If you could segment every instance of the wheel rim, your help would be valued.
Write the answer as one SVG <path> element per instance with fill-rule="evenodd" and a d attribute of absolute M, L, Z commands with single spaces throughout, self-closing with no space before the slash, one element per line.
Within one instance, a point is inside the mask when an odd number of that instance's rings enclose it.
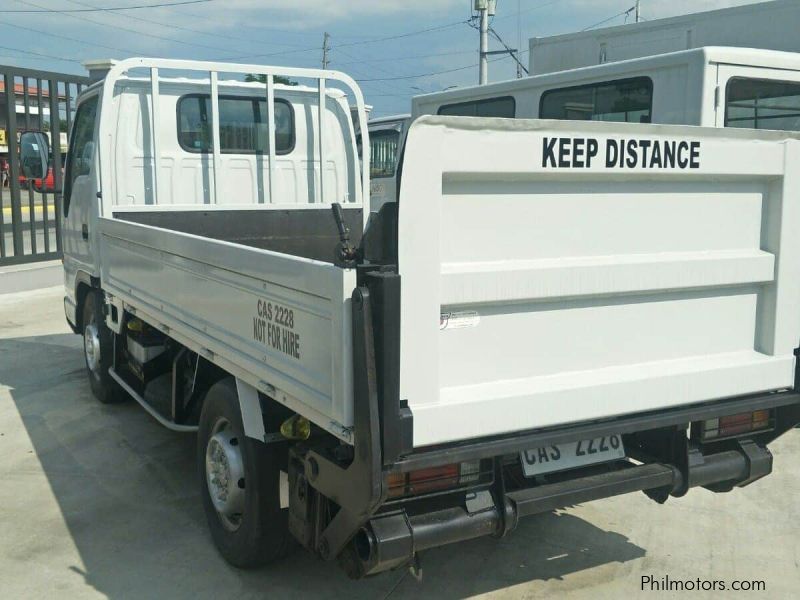
<path fill-rule="evenodd" d="M 239 439 L 226 419 L 220 418 L 215 424 L 207 444 L 206 453 L 206 480 L 211 501 L 223 525 L 230 531 L 234 531 L 238 529 L 241 523 L 245 505 L 245 488 L 244 469 Z"/>
<path fill-rule="evenodd" d="M 101 356 L 100 341 L 98 328 L 94 322 L 91 322 L 85 326 L 84 335 L 84 349 L 86 362 L 87 366 L 92 373 L 98 375 Z"/>

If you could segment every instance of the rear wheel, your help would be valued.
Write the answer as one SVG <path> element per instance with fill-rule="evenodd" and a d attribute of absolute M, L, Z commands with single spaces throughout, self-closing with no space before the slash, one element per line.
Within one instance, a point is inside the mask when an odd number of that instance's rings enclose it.
<path fill-rule="evenodd" d="M 100 291 L 90 291 L 86 296 L 83 306 L 83 338 L 85 362 L 92 391 L 96 398 L 102 403 L 106 404 L 120 401 L 123 396 L 119 387 L 109 374 L 108 370 L 112 363 L 113 343 L 113 332 L 107 327 L 102 310 L 102 297 Z"/>
<path fill-rule="evenodd" d="M 235 383 L 232 378 L 227 378 L 211 386 L 206 396 L 199 425 L 197 455 L 198 471 L 204 508 L 213 540 L 223 557 L 232 565 L 242 568 L 257 567 L 281 558 L 286 554 L 288 539 L 287 515 L 280 505 L 280 476 L 279 453 L 275 447 L 268 447 L 264 443 L 245 437 Z"/>

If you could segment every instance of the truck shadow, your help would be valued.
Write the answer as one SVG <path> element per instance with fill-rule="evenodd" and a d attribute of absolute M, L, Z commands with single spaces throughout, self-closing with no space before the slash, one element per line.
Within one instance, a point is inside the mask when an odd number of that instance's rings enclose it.
<path fill-rule="evenodd" d="M 403 570 L 351 583 L 335 564 L 322 562 L 298 549 L 283 563 L 248 573 L 229 568 L 216 553 L 209 538 L 200 501 L 194 463 L 195 436 L 177 434 L 161 428 L 133 402 L 104 407 L 92 397 L 84 373 L 80 338 L 69 333 L 34 337 L 0 339 L 0 405 L 12 400 L 13 406 L 0 407 L 6 423 L 20 418 L 25 431 L 15 434 L 22 441 L 26 433 L 33 446 L 33 454 L 16 453 L 5 467 L 19 473 L 43 472 L 53 496 L 39 484 L 26 509 L 34 515 L 55 497 L 61 517 L 55 525 L 4 512 L 2 529 L 17 528 L 10 561 L 48 561 L 37 566 L 59 582 L 79 575 L 87 584 L 108 597 L 293 597 L 415 597 L 460 598 L 538 580 L 544 582 L 610 563 L 622 563 L 644 557 L 645 551 L 617 532 L 606 531 L 565 511 L 523 520 L 518 529 L 503 541 L 487 538 L 427 552 L 422 558 L 425 578 L 420 585 Z M 42 556 L 26 540 L 35 537 L 54 548 Z M 79 555 L 63 542 L 64 525 Z M 6 441 L 15 436 L 6 429 Z"/>

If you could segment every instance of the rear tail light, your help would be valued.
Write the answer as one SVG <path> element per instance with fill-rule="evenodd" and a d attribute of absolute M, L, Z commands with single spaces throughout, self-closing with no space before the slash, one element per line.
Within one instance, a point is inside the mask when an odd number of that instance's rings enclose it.
<path fill-rule="evenodd" d="M 396 473 L 390 474 L 388 480 L 389 489 L 388 498 L 395 498 L 419 495 L 467 486 L 468 485 L 480 483 L 482 475 L 481 461 L 476 460 L 466 462 L 446 465 L 413 471 L 408 473 Z"/>
<path fill-rule="evenodd" d="M 752 432 L 771 429 L 773 425 L 771 411 L 767 410 L 760 410 L 752 412 L 731 415 L 703 421 L 701 439 L 704 441 L 710 441 L 732 437 Z"/>

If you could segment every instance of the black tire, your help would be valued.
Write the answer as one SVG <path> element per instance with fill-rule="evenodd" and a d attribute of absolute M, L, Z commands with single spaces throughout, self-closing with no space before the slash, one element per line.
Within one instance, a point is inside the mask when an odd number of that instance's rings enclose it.
<path fill-rule="evenodd" d="M 233 566 L 244 569 L 258 567 L 282 558 L 287 552 L 289 536 L 287 522 L 288 511 L 280 507 L 280 453 L 276 447 L 245 437 L 235 382 L 232 378 L 226 378 L 213 385 L 206 394 L 199 424 L 197 453 L 198 473 L 204 509 L 213 540 L 220 554 Z M 229 517 L 219 511 L 212 500 L 209 480 L 213 478 L 207 467 L 207 453 L 213 437 L 221 431 L 228 437 L 228 445 L 238 449 L 244 476 L 237 487 L 244 490 L 241 512 Z M 230 468 L 228 475 L 235 470 Z"/>
<path fill-rule="evenodd" d="M 93 394 L 102 404 L 109 404 L 121 401 L 124 395 L 118 384 L 109 375 L 108 370 L 113 361 L 113 332 L 107 327 L 102 309 L 102 297 L 100 292 L 94 290 L 87 293 L 83 306 L 83 332 L 84 354 L 87 373 Z M 99 348 L 99 356 L 92 354 L 88 349 L 90 342 L 93 347 L 95 353 Z M 97 333 L 94 343 L 89 341 L 90 336 L 95 335 L 92 331 Z"/>

